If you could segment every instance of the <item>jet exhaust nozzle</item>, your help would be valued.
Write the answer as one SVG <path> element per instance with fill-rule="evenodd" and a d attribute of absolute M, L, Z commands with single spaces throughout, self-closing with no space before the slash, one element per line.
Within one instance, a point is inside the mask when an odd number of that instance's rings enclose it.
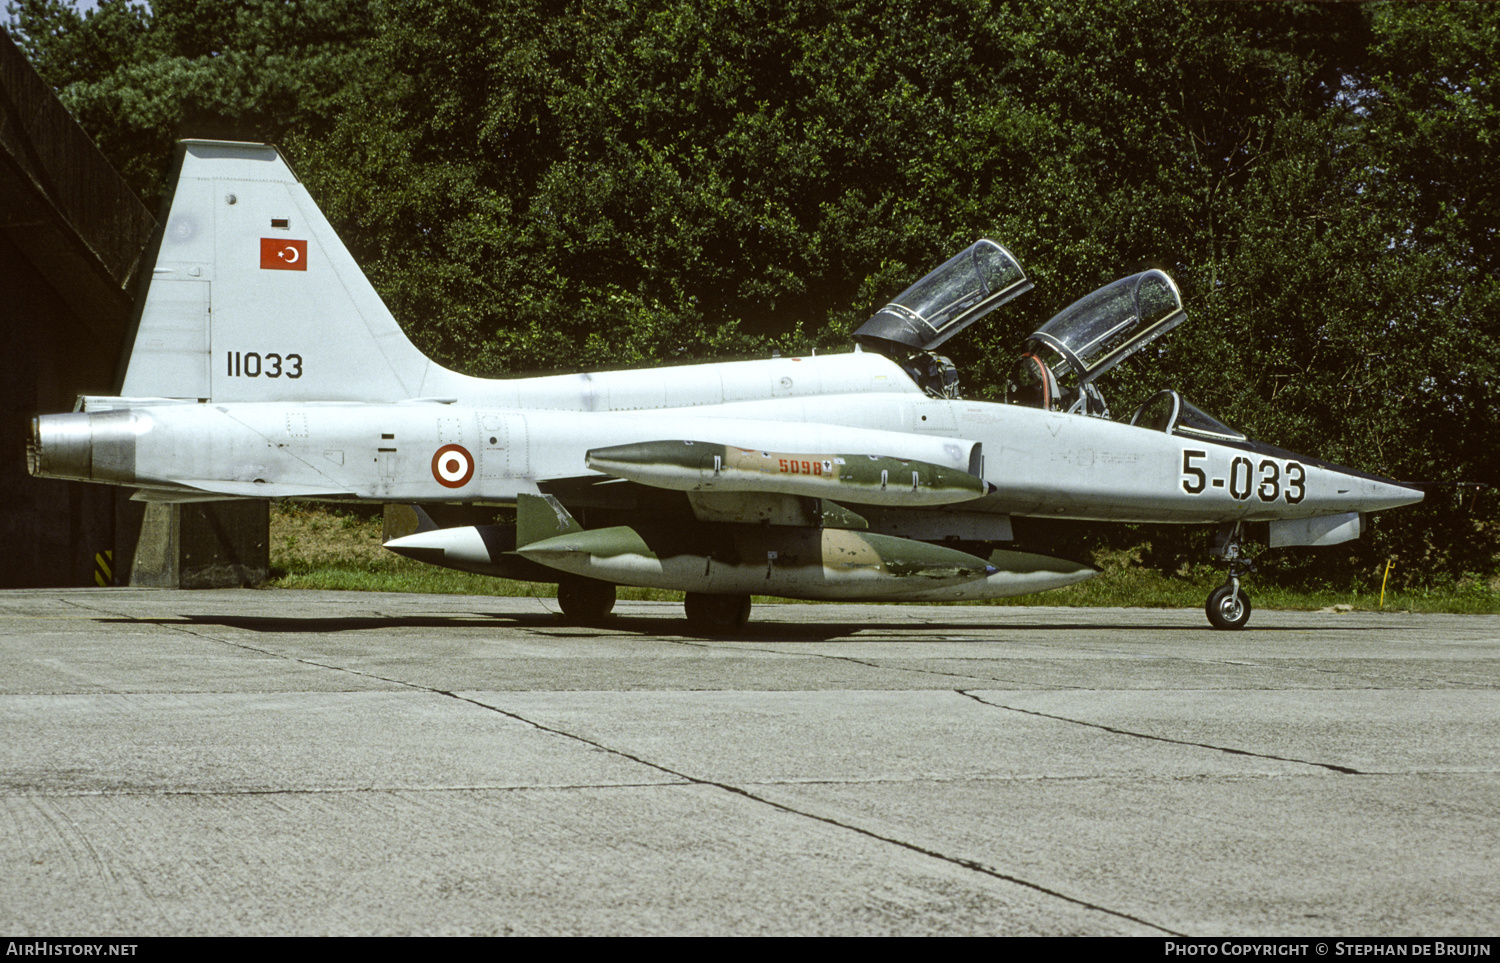
<path fill-rule="evenodd" d="M 110 411 L 97 413 L 71 413 L 39 416 L 32 419 L 31 434 L 27 447 L 28 470 L 33 476 L 79 481 L 129 483 L 135 480 L 136 441 L 143 427 L 140 416 L 127 411 Z"/>

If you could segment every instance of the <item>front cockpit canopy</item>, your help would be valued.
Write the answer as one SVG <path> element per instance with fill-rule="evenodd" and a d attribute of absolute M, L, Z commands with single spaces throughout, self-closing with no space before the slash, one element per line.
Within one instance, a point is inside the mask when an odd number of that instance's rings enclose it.
<path fill-rule="evenodd" d="M 1046 347 L 1057 355 L 1051 364 L 1053 376 L 1073 382 L 1080 389 L 1156 338 L 1180 324 L 1186 317 L 1179 292 L 1171 277 L 1159 270 L 1150 270 L 1111 283 L 1080 299 L 1056 315 L 1030 336 L 1034 345 Z"/>
<path fill-rule="evenodd" d="M 1171 434 L 1221 443 L 1245 442 L 1247 436 L 1186 401 L 1174 389 L 1162 389 L 1141 404 L 1131 419 L 1130 424 Z"/>
<path fill-rule="evenodd" d="M 854 335 L 856 341 L 888 354 L 893 344 L 909 350 L 930 351 L 981 317 L 1032 287 L 1015 257 L 999 244 L 987 239 L 981 239 L 912 285 L 863 324 Z"/>

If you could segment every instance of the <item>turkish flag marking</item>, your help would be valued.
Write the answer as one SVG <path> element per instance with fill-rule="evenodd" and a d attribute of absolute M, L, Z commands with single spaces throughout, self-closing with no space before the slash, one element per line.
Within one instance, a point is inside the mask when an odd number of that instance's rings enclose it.
<path fill-rule="evenodd" d="M 307 240 L 291 240 L 276 238 L 260 238 L 260 268 L 267 269 L 307 271 Z"/>

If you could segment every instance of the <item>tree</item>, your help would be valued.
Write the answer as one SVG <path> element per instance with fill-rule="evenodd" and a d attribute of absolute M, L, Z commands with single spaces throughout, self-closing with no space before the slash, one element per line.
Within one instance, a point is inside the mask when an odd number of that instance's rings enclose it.
<path fill-rule="evenodd" d="M 1453 481 L 1494 481 L 1497 434 L 1497 180 L 1493 167 L 1498 14 L 1484 4 L 1210 4 L 1154 0 L 1064 5 L 983 0 L 565 0 L 318 0 L 224 5 L 203 0 L 107 1 L 86 17 L 55 0 L 13 2 L 11 31 L 121 170 L 150 194 L 177 134 L 204 131 L 278 141 L 402 323 L 427 352 L 480 376 L 657 363 L 834 346 L 906 285 L 979 236 L 995 237 L 1017 254 L 1038 288 L 947 344 L 975 396 L 995 398 L 1019 343 L 1053 313 L 1101 284 L 1151 266 L 1176 277 L 1192 320 L 1108 376 L 1117 417 L 1166 384 L 1254 436 L 1377 473 L 1446 484 L 1419 510 L 1394 514 L 1373 537 L 1321 556 L 1317 571 L 1369 575 L 1395 550 L 1450 574 L 1495 568 L 1494 500 L 1453 499 Z M 1201 549 L 1202 536 L 1176 530 L 1151 534 L 1164 567 Z"/>
<path fill-rule="evenodd" d="M 1036 125 L 1008 109 L 1009 98 L 985 84 L 982 56 L 965 40 L 976 4 L 730 2 L 683 0 L 651 8 L 621 2 L 459 4 L 412 1 L 388 5 L 379 57 L 402 80 L 342 116 L 333 137 L 310 149 L 309 179 L 333 184 L 402 316 L 423 318 L 428 348 L 481 372 L 700 357 L 775 339 L 787 347 L 846 342 L 847 331 L 948 252 L 973 240 L 975 196 L 964 180 L 998 185 L 995 152 L 1015 148 Z"/>
<path fill-rule="evenodd" d="M 296 131 L 311 137 L 326 128 L 347 89 L 369 74 L 368 43 L 373 37 L 373 8 L 361 0 L 249 0 L 231 5 L 207 0 L 100 0 L 96 8 L 83 13 L 62 0 L 10 0 L 8 29 L 38 71 L 138 194 L 150 204 L 159 195 L 174 139 L 190 136 L 280 142 Z"/>

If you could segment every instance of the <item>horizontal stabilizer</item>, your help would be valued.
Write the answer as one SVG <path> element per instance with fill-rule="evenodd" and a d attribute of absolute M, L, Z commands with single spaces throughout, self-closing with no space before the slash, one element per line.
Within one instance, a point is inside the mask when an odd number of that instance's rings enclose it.
<path fill-rule="evenodd" d="M 181 488 L 144 487 L 137 490 L 131 499 L 137 501 L 171 503 L 186 503 L 246 498 L 261 499 L 303 498 L 353 498 L 354 493 L 344 488 L 324 488 L 293 484 L 283 484 L 264 482 L 240 482 L 220 480 L 174 479 L 172 484 Z"/>
<path fill-rule="evenodd" d="M 688 492 L 687 497 L 697 520 L 706 522 L 839 528 L 861 530 L 870 528 L 864 517 L 829 500 L 766 492 Z"/>

